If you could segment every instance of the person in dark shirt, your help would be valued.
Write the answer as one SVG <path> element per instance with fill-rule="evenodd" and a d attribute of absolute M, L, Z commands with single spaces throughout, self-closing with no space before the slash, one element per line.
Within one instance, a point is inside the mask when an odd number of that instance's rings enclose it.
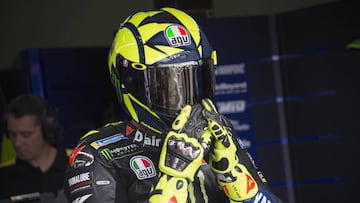
<path fill-rule="evenodd" d="M 62 135 L 62 126 L 59 119 L 57 110 L 49 106 L 46 100 L 38 96 L 31 94 L 22 94 L 10 101 L 5 112 L 5 131 L 11 142 L 16 153 L 16 158 L 14 162 L 5 166 L 0 166 L 0 199 L 9 199 L 26 194 L 38 199 L 41 194 L 50 193 L 56 195 L 62 190 L 63 186 L 64 174 L 68 158 L 66 151 L 60 148 L 57 144 Z"/>

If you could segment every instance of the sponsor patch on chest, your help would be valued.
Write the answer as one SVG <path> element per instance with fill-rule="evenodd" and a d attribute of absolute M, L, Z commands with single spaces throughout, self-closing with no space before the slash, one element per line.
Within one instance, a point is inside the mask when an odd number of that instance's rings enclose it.
<path fill-rule="evenodd" d="M 129 163 L 130 167 L 136 175 L 139 180 L 141 180 L 151 178 L 156 176 L 156 171 L 155 166 L 151 160 L 148 157 L 139 155 L 131 158 Z"/>
<path fill-rule="evenodd" d="M 120 133 L 107 137 L 101 139 L 93 142 L 90 144 L 93 148 L 97 149 L 104 146 L 117 142 L 124 139 L 129 139 L 126 136 L 121 133 Z"/>
<path fill-rule="evenodd" d="M 135 133 L 133 140 L 133 142 L 141 143 L 142 146 L 149 146 L 156 147 L 160 147 L 161 139 L 153 135 L 154 136 L 149 136 L 149 135 L 138 130 Z"/>
<path fill-rule="evenodd" d="M 79 174 L 72 177 L 71 177 L 67 180 L 70 192 L 72 193 L 84 190 L 90 188 L 92 183 L 92 176 L 91 172 L 86 172 Z"/>
<path fill-rule="evenodd" d="M 120 157 L 129 155 L 137 151 L 138 147 L 138 145 L 134 144 L 130 144 L 128 145 L 119 147 L 105 148 L 100 151 L 100 153 L 105 159 L 109 161 L 113 159 L 120 158 Z"/>

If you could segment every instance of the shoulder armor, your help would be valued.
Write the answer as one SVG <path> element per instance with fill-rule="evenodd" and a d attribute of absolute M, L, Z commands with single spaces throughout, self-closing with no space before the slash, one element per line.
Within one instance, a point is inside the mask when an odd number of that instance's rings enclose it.
<path fill-rule="evenodd" d="M 104 161 L 109 161 L 113 158 L 123 156 L 121 155 L 133 153 L 138 150 L 138 146 L 132 143 L 130 144 L 127 142 L 128 138 L 125 134 L 126 134 L 125 129 L 128 122 L 124 121 L 123 122 L 111 123 L 104 126 L 95 130 L 91 130 L 82 137 L 80 139 L 79 143 L 70 156 L 70 165 L 74 168 L 82 167 L 91 165 L 94 159 L 94 156 L 99 156 L 104 158 Z"/>

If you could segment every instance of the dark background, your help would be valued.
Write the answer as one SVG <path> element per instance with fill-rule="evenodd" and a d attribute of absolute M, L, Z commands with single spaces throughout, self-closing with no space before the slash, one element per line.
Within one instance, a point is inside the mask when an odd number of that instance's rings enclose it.
<path fill-rule="evenodd" d="M 267 177 L 273 190 L 286 202 L 356 202 L 360 199 L 357 194 L 359 177 L 357 167 L 359 137 L 358 116 L 358 70 L 360 66 L 360 50 L 345 47 L 353 41 L 360 38 L 360 17 L 356 1 L 340 1 L 322 5 L 271 15 L 214 18 L 207 12 L 212 4 L 203 4 L 204 9 L 193 9 L 184 4 L 178 6 L 189 10 L 197 19 L 218 53 L 219 65 L 235 62 L 244 62 L 247 66 L 250 97 L 249 107 L 252 112 L 256 145 L 257 163 Z M 3 105 L 18 93 L 31 92 L 43 95 L 53 105 L 60 109 L 61 118 L 66 127 L 66 135 L 62 145 L 72 148 L 80 136 L 89 129 L 97 127 L 108 120 L 124 116 L 118 107 L 115 94 L 108 78 L 107 65 L 107 57 L 108 47 L 95 46 L 83 48 L 36 48 L 23 50 L 16 59 L 12 68 L 0 72 L 1 88 Z M 163 1 L 158 1 L 155 6 L 162 6 Z"/>

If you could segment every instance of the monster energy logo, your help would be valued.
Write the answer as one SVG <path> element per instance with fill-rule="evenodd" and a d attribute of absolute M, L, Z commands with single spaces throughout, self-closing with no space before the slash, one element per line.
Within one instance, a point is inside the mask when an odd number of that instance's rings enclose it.
<path fill-rule="evenodd" d="M 103 155 L 106 160 L 110 160 L 114 158 L 115 156 L 118 157 L 123 155 L 132 153 L 136 151 L 137 149 L 137 145 L 135 144 L 131 144 L 126 146 L 121 147 L 117 147 L 112 149 L 106 148 L 100 151 L 101 155 Z"/>
<path fill-rule="evenodd" d="M 111 160 L 113 157 L 113 155 L 110 149 L 106 148 L 104 149 L 99 152 L 103 155 L 106 160 Z"/>

